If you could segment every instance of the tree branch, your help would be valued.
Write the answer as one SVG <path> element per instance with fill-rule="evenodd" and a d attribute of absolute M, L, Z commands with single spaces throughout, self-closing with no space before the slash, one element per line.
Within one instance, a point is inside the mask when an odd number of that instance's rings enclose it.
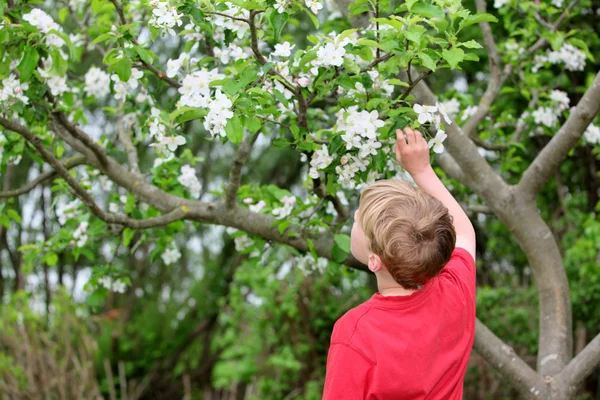
<path fill-rule="evenodd" d="M 140 62 L 143 67 L 144 68 L 152 72 L 160 79 L 166 82 L 170 85 L 175 88 L 180 88 L 181 84 L 175 80 L 168 77 L 161 71 L 152 65 L 140 59 Z M 122 5 L 116 0 L 110 0 L 113 4 L 119 16 L 122 25 L 129 24 L 125 17 Z M 137 39 L 133 38 L 131 42 L 135 45 L 138 45 Z"/>
<path fill-rule="evenodd" d="M 569 5 L 557 19 L 552 26 L 550 30 L 552 33 L 556 32 L 568 14 L 575 6 L 579 0 L 573 0 Z M 547 37 L 541 37 L 527 50 L 526 54 L 529 55 L 533 54 L 546 45 L 548 41 Z"/>
<path fill-rule="evenodd" d="M 118 132 L 118 136 L 119 140 L 125 149 L 127 153 L 129 165 L 133 173 L 140 174 L 139 160 L 137 150 L 133 143 L 131 136 L 131 125 L 125 126 L 124 119 L 122 116 L 119 119 L 117 128 Z"/>
<path fill-rule="evenodd" d="M 589 376 L 600 364 L 600 333 L 572 360 L 569 363 L 559 375 L 559 380 L 570 387 L 573 392 L 574 393 L 585 378 Z"/>
<path fill-rule="evenodd" d="M 17 197 L 27 193 L 34 189 L 37 185 L 44 183 L 45 181 L 53 179 L 57 174 L 56 170 L 52 170 L 47 172 L 41 173 L 40 175 L 30 182 L 18 189 L 0 192 L 0 199 L 5 198 Z M 86 164 L 86 159 L 82 156 L 77 156 L 66 160 L 63 164 L 66 169 L 71 169 L 83 164 Z"/>
<path fill-rule="evenodd" d="M 537 379 L 537 375 L 535 371 L 516 354 L 513 349 L 501 340 L 477 318 L 474 345 L 474 349 L 483 357 L 518 389 L 523 398 L 528 398 L 532 397 L 531 388 L 535 387 Z"/>
<path fill-rule="evenodd" d="M 567 156 L 569 152 L 577 143 L 590 123 L 600 110 L 600 71 L 593 82 L 563 125 L 551 140 L 542 150 L 523 174 L 522 178 L 518 185 L 518 189 L 524 193 L 535 198 L 543 186 Z"/>
<path fill-rule="evenodd" d="M 169 213 L 159 217 L 150 218 L 145 220 L 135 220 L 123 215 L 118 215 L 105 213 L 95 202 L 90 194 L 78 184 L 75 180 L 69 173 L 68 169 L 56 159 L 53 155 L 41 142 L 40 138 L 36 136 L 25 127 L 14 123 L 0 116 L 0 125 L 11 131 L 19 134 L 30 143 L 31 143 L 38 153 L 46 162 L 52 166 L 57 174 L 66 181 L 68 185 L 72 188 L 76 195 L 90 210 L 95 216 L 107 223 L 114 223 L 136 229 L 141 229 L 167 225 L 167 224 L 184 218 L 188 210 L 186 207 L 175 208 Z"/>
<path fill-rule="evenodd" d="M 229 176 L 229 182 L 227 185 L 225 192 L 225 200 L 228 208 L 233 208 L 236 204 L 237 194 L 241 181 L 241 171 L 248 158 L 252 148 L 260 133 L 259 131 L 255 134 L 250 133 L 250 134 L 246 136 L 238 148 L 233 163 Z"/>

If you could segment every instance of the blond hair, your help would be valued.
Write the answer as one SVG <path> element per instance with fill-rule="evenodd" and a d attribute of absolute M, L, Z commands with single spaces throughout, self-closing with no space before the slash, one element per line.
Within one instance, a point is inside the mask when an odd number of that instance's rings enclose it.
<path fill-rule="evenodd" d="M 396 180 L 382 180 L 368 187 L 361 195 L 358 222 L 365 234 L 371 252 L 378 255 L 394 279 L 405 289 L 417 289 L 438 274 L 449 260 L 455 247 L 456 235 L 451 216 L 446 208 L 439 200 L 407 182 Z"/>

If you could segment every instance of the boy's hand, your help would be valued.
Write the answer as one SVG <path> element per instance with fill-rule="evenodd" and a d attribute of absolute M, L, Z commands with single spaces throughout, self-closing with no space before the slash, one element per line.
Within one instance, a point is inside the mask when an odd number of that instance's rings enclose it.
<path fill-rule="evenodd" d="M 394 148 L 397 160 L 402 167 L 414 177 L 416 175 L 431 167 L 430 166 L 430 154 L 428 144 L 419 131 L 406 127 L 403 131 L 399 129 L 396 130 L 397 140 L 396 144 Z"/>

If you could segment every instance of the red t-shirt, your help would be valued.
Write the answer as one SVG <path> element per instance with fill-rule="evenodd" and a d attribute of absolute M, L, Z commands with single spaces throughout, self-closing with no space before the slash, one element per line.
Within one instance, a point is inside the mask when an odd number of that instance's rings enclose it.
<path fill-rule="evenodd" d="M 464 376 L 474 338 L 475 322 L 475 263 L 472 256 L 463 248 L 456 248 L 450 260 L 441 273 L 423 286 L 420 290 L 408 296 L 385 296 L 375 293 L 370 300 L 349 311 L 336 322 L 333 330 L 328 357 L 326 379 L 323 400 L 458 400 L 462 398 Z"/>

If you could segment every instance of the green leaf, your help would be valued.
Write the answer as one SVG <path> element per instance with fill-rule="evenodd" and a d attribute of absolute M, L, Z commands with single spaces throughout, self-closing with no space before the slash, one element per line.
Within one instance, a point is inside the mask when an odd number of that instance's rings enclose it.
<path fill-rule="evenodd" d="M 498 22 L 498 19 L 494 16 L 490 14 L 486 13 L 478 13 L 480 14 L 471 15 L 467 17 L 460 22 L 458 31 L 459 31 L 466 27 L 477 23 L 484 22 Z"/>
<path fill-rule="evenodd" d="M 2 215 L 1 217 L 0 215 L 0 225 L 4 226 L 7 230 L 10 229 L 10 220 L 6 215 Z"/>
<path fill-rule="evenodd" d="M 465 54 L 463 50 L 459 48 L 452 48 L 448 50 L 444 49 L 442 53 L 442 57 L 446 60 L 452 69 L 456 68 L 460 62 L 464 60 L 465 56 Z"/>
<path fill-rule="evenodd" d="M 54 266 L 57 264 L 58 260 L 58 256 L 56 253 L 52 252 L 48 252 L 45 256 L 45 263 L 49 266 Z"/>
<path fill-rule="evenodd" d="M 46 33 L 49 34 L 53 34 L 63 39 L 69 50 L 70 57 L 74 58 L 75 56 L 76 50 L 75 52 L 75 47 L 72 43 L 71 40 L 67 34 L 63 32 L 58 31 L 54 29 L 52 29 Z"/>
<path fill-rule="evenodd" d="M 277 12 L 272 12 L 270 18 L 270 22 L 273 28 L 273 37 L 275 41 L 278 41 L 281 33 L 285 25 L 289 19 L 289 14 L 286 12 L 281 13 Z"/>
<path fill-rule="evenodd" d="M 277 228 L 281 236 L 283 234 L 287 228 L 291 225 L 291 221 L 288 219 L 287 219 L 278 223 L 278 224 Z"/>
<path fill-rule="evenodd" d="M 250 117 L 245 119 L 245 125 L 252 133 L 256 133 L 257 132 L 261 129 L 262 125 L 262 124 L 261 120 L 257 117 L 253 116 L 255 117 Z"/>
<path fill-rule="evenodd" d="M 409 11 L 411 11 L 415 3 L 418 3 L 419 0 L 407 0 L 405 3 L 408 10 Z"/>
<path fill-rule="evenodd" d="M 113 65 L 108 69 L 115 71 L 119 78 L 123 82 L 128 82 L 131 76 L 132 70 L 132 63 L 127 57 L 123 57 L 120 61 Z"/>
<path fill-rule="evenodd" d="M 405 38 L 408 40 L 413 42 L 417 44 L 420 44 L 423 33 L 426 31 L 426 28 L 420 25 L 412 25 L 404 34 Z"/>
<path fill-rule="evenodd" d="M 387 83 L 397 86 L 407 87 L 410 85 L 407 83 L 395 78 L 393 78 L 387 80 Z"/>
<path fill-rule="evenodd" d="M 341 249 L 347 253 L 351 252 L 350 251 L 350 248 L 351 240 L 350 236 L 343 234 L 337 234 L 334 236 L 334 240 L 337 246 Z"/>
<path fill-rule="evenodd" d="M 418 57 L 421 61 L 423 66 L 435 72 L 437 68 L 436 62 L 428 55 L 424 53 L 420 53 L 419 52 Z"/>
<path fill-rule="evenodd" d="M 445 14 L 441 8 L 437 6 L 423 2 L 418 2 L 410 8 L 411 12 L 428 18 L 432 18 L 441 19 L 445 18 Z"/>
<path fill-rule="evenodd" d="M 459 45 L 457 46 L 462 46 L 466 48 L 475 49 L 483 48 L 482 47 L 477 41 L 473 40 L 469 40 L 469 41 L 457 44 Z"/>
<path fill-rule="evenodd" d="M 351 72 L 358 75 L 360 72 L 360 67 L 353 61 L 349 58 L 344 58 L 343 61 L 344 68 L 350 72 Z"/>
<path fill-rule="evenodd" d="M 65 7 L 64 7 L 60 9 L 58 15 L 60 23 L 63 24 L 69 14 L 69 10 Z"/>
<path fill-rule="evenodd" d="M 320 25 L 318 20 L 316 16 L 308 8 L 304 8 L 305 11 L 308 15 L 316 29 L 318 29 Z"/>
<path fill-rule="evenodd" d="M 25 48 L 25 52 L 21 61 L 18 65 L 17 68 L 20 74 L 20 78 L 21 82 L 30 81 L 32 74 L 36 67 L 39 59 L 39 54 L 36 48 L 28 46 Z"/>
<path fill-rule="evenodd" d="M 203 118 L 206 114 L 208 112 L 204 109 L 190 107 L 183 107 L 176 110 L 169 114 L 169 118 L 171 122 L 178 124 L 192 120 Z"/>
<path fill-rule="evenodd" d="M 52 67 L 50 73 L 54 75 L 60 76 L 64 76 L 68 68 L 68 64 L 67 60 L 65 60 L 57 49 L 53 49 L 50 53 L 52 58 Z"/>
<path fill-rule="evenodd" d="M 110 33 L 105 33 L 98 36 L 98 37 L 94 39 L 92 43 L 93 45 L 106 41 L 110 39 L 115 39 L 115 38 L 114 34 Z M 111 41 L 114 42 L 114 40 Z"/>
<path fill-rule="evenodd" d="M 132 239 L 135 234 L 135 230 L 134 230 L 130 228 L 125 228 L 122 235 L 123 235 L 123 246 L 128 247 L 129 247 L 130 244 Z"/>
<path fill-rule="evenodd" d="M 235 144 L 239 144 L 243 137 L 244 131 L 239 117 L 237 115 L 230 119 L 225 127 L 226 136 L 229 140 Z"/>
<path fill-rule="evenodd" d="M 318 255 L 316 251 L 314 246 L 314 242 L 310 239 L 308 238 L 306 239 L 308 248 L 315 261 L 319 260 L 318 259 Z"/>
<path fill-rule="evenodd" d="M 19 214 L 16 210 L 12 209 L 8 209 L 6 213 L 10 219 L 14 220 L 17 224 L 21 224 L 22 222 L 21 218 Z"/>

